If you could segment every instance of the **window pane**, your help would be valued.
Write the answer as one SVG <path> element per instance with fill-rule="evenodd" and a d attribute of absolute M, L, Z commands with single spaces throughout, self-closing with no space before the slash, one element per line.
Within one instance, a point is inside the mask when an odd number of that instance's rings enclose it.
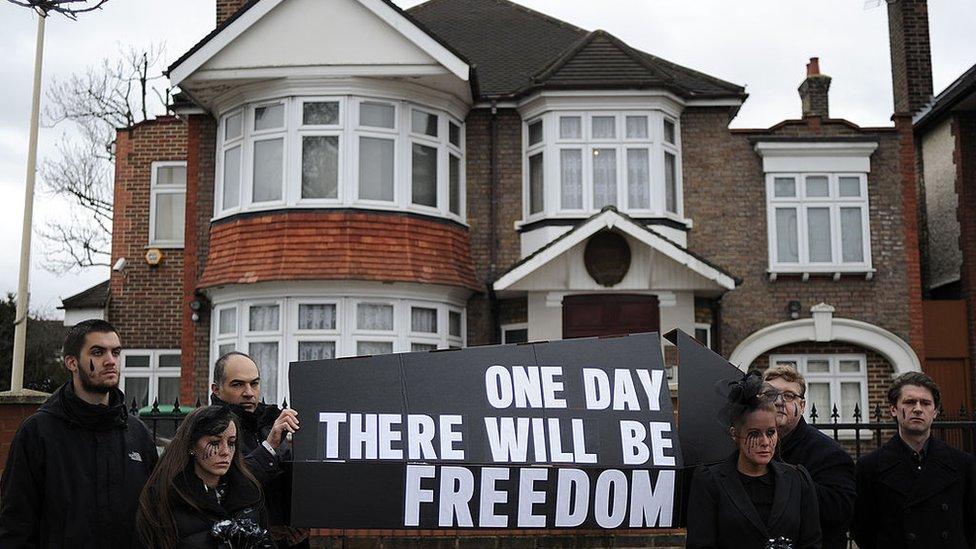
<path fill-rule="evenodd" d="M 298 330 L 334 330 L 336 327 L 336 306 L 333 304 L 300 304 L 298 310 Z"/>
<path fill-rule="evenodd" d="M 509 344 L 519 343 L 523 343 L 527 342 L 527 328 L 521 328 L 519 329 L 513 329 L 505 330 L 504 337 L 504 343 Z"/>
<path fill-rule="evenodd" d="M 794 263 L 799 261 L 798 244 L 797 217 L 797 210 L 794 208 L 778 208 L 775 210 L 776 224 L 776 240 L 777 252 L 776 256 L 778 262 L 790 262 Z"/>
<path fill-rule="evenodd" d="M 284 104 L 274 104 L 255 108 L 255 113 L 254 130 L 257 131 L 280 128 L 284 126 Z"/>
<path fill-rule="evenodd" d="M 626 116 L 626 134 L 627 138 L 640 138 L 644 139 L 648 138 L 648 120 L 646 116 Z"/>
<path fill-rule="evenodd" d="M 232 334 L 236 332 L 236 308 L 226 308 L 224 309 L 220 309 L 218 314 L 219 320 L 218 334 Z"/>
<path fill-rule="evenodd" d="M 615 138 L 615 117 L 611 116 L 596 116 L 592 118 L 592 132 L 593 138 Z"/>
<path fill-rule="evenodd" d="M 861 360 L 839 360 L 839 373 L 861 373 Z"/>
<path fill-rule="evenodd" d="M 858 197 L 861 195 L 860 188 L 860 178 L 856 177 L 839 177 L 839 197 Z"/>
<path fill-rule="evenodd" d="M 830 416 L 832 412 L 830 397 L 830 385 L 827 383 L 808 383 L 806 400 L 808 405 L 807 408 L 807 415 L 809 415 L 815 405 L 818 414 L 817 423 L 827 423 L 831 422 Z"/>
<path fill-rule="evenodd" d="M 393 105 L 382 103 L 364 102 L 360 104 L 360 125 L 385 128 L 395 128 L 395 109 Z"/>
<path fill-rule="evenodd" d="M 243 117 L 242 113 L 239 112 L 227 117 L 225 121 L 225 134 L 224 139 L 227 141 L 238 138 L 242 135 Z"/>
<path fill-rule="evenodd" d="M 830 371 L 829 360 L 811 359 L 807 361 L 807 373 L 829 373 Z"/>
<path fill-rule="evenodd" d="M 791 177 L 776 177 L 774 181 L 774 197 L 796 197 L 796 188 L 795 179 Z"/>
<path fill-rule="evenodd" d="M 394 200 L 394 140 L 384 139 L 360 137 L 359 170 L 359 198 L 389 201 Z"/>
<path fill-rule="evenodd" d="M 126 355 L 125 359 L 124 368 L 149 368 L 150 364 L 150 355 Z"/>
<path fill-rule="evenodd" d="M 339 140 L 337 136 L 310 136 L 302 138 L 303 147 L 302 160 L 302 198 L 337 198 L 338 179 Z"/>
<path fill-rule="evenodd" d="M 186 184 L 186 166 L 161 166 L 156 168 L 157 172 L 156 185 L 185 186 Z"/>
<path fill-rule="evenodd" d="M 858 263 L 864 261 L 863 239 L 862 216 L 862 212 L 861 208 L 840 208 L 842 251 L 843 262 L 853 262 Z"/>
<path fill-rule="evenodd" d="M 233 343 L 229 343 L 227 344 L 223 344 L 218 346 L 217 356 L 220 357 L 228 353 L 236 350 L 236 345 Z"/>
<path fill-rule="evenodd" d="M 695 338 L 698 342 L 707 347 L 709 343 L 709 330 L 705 328 L 695 328 Z"/>
<path fill-rule="evenodd" d="M 645 149 L 627 149 L 628 207 L 635 209 L 650 209 L 650 203 L 649 151 Z"/>
<path fill-rule="evenodd" d="M 530 213 L 537 213 L 543 211 L 544 207 L 544 194 L 543 190 L 544 179 L 543 154 L 539 153 L 529 158 L 529 209 Z"/>
<path fill-rule="evenodd" d="M 327 102 L 308 102 L 303 104 L 303 125 L 337 125 L 339 122 L 339 103 L 334 101 Z"/>
<path fill-rule="evenodd" d="M 437 116 L 432 114 L 417 110 L 412 110 L 412 131 L 415 133 L 424 134 L 436 137 L 438 134 L 437 122 L 438 124 Z"/>
<path fill-rule="evenodd" d="M 593 154 L 593 208 L 598 209 L 608 205 L 617 205 L 617 166 L 615 149 L 594 149 Z"/>
<path fill-rule="evenodd" d="M 561 208 L 566 209 L 581 209 L 583 196 L 582 179 L 582 151 L 578 149 L 562 149 L 560 152 L 560 177 L 561 199 Z"/>
<path fill-rule="evenodd" d="M 278 375 L 278 342 L 250 342 L 248 353 L 258 367 L 262 392 L 262 396 L 267 403 L 278 403 L 277 385 Z"/>
<path fill-rule="evenodd" d="M 133 400 L 136 400 L 137 406 L 141 408 L 150 404 L 148 396 L 149 386 L 149 378 L 143 377 L 126 377 L 125 382 L 125 391 L 124 391 L 126 407 L 130 407 Z M 162 401 L 160 403 L 166 403 Z"/>
<path fill-rule="evenodd" d="M 664 138 L 667 143 L 675 144 L 676 140 L 676 129 L 675 125 L 672 121 L 665 119 L 663 124 L 664 130 Z"/>
<path fill-rule="evenodd" d="M 393 346 L 392 342 L 382 342 L 360 341 L 357 344 L 357 355 L 362 356 L 388 354 L 393 352 Z"/>
<path fill-rule="evenodd" d="M 581 117 L 577 116 L 565 116 L 560 118 L 560 138 L 565 139 L 580 139 L 582 136 Z"/>
<path fill-rule="evenodd" d="M 314 342 L 302 341 L 298 343 L 298 360 L 302 361 L 331 359 L 335 357 L 335 342 Z"/>
<path fill-rule="evenodd" d="M 429 308 L 411 307 L 411 331 L 418 333 L 437 333 L 437 310 Z"/>
<path fill-rule="evenodd" d="M 365 330 L 392 331 L 394 310 L 393 306 L 388 304 L 366 303 L 359 303 L 357 309 L 357 329 Z"/>
<path fill-rule="evenodd" d="M 827 208 L 811 208 L 807 210 L 808 226 L 809 250 L 810 262 L 829 262 L 832 260 L 831 245 L 830 210 Z"/>
<path fill-rule="evenodd" d="M 160 193 L 156 195 L 154 228 L 156 241 L 173 241 L 182 243 L 184 239 L 184 223 L 185 193 Z"/>
<path fill-rule="evenodd" d="M 276 331 L 279 329 L 279 305 L 257 305 L 249 307 L 249 331 L 255 332 Z"/>
<path fill-rule="evenodd" d="M 417 343 L 411 343 L 411 352 L 425 352 L 432 351 L 437 349 L 437 344 Z"/>
<path fill-rule="evenodd" d="M 161 404 L 172 404 L 176 402 L 180 395 L 180 377 L 160 377 L 158 380 L 158 399 Z"/>
<path fill-rule="evenodd" d="M 158 358 L 158 367 L 163 368 L 181 368 L 181 354 L 160 354 Z"/>
<path fill-rule="evenodd" d="M 665 190 L 666 208 L 668 212 L 677 213 L 677 185 L 676 158 L 673 154 L 665 152 L 664 158 L 665 162 Z"/>
<path fill-rule="evenodd" d="M 805 179 L 806 187 L 806 197 L 829 197 L 829 184 L 827 176 L 812 176 Z"/>
<path fill-rule="evenodd" d="M 460 126 L 452 122 L 449 122 L 449 142 L 453 145 L 460 147 Z"/>
<path fill-rule="evenodd" d="M 543 122 L 540 120 L 530 124 L 528 129 L 529 145 L 533 145 L 542 141 L 543 137 Z"/>
<path fill-rule="evenodd" d="M 452 311 L 449 314 L 449 336 L 461 337 L 462 323 L 461 313 Z"/>
<path fill-rule="evenodd" d="M 412 144 L 412 200 L 414 204 L 437 207 L 437 148 L 422 145 Z"/>
<path fill-rule="evenodd" d="M 236 146 L 224 152 L 222 198 L 222 209 L 227 209 L 239 206 L 240 184 L 240 180 L 241 146 Z"/>
<path fill-rule="evenodd" d="M 841 422 L 854 422 L 854 411 L 855 405 L 859 405 L 861 401 L 861 384 L 858 382 L 843 382 L 840 384 L 841 388 Z M 864 410 L 862 410 L 862 418 Z"/>
<path fill-rule="evenodd" d="M 449 209 L 451 213 L 460 215 L 460 195 L 461 171 L 460 158 L 450 154 L 449 159 Z"/>
<path fill-rule="evenodd" d="M 787 366 L 791 367 L 795 369 L 798 369 L 797 361 L 793 360 L 777 360 L 776 362 L 776 366 Z"/>
<path fill-rule="evenodd" d="M 283 138 L 254 142 L 254 163 L 253 186 L 252 202 L 264 202 L 281 200 L 282 194 L 283 148 Z"/>

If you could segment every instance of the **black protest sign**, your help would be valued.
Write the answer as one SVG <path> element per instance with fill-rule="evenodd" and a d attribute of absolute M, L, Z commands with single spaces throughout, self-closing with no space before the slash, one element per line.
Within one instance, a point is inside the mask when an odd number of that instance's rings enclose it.
<path fill-rule="evenodd" d="M 293 521 L 296 526 L 350 528 L 644 528 L 674 526 L 676 472 L 683 465 L 657 333 L 604 339 L 587 339 L 297 363 L 290 370 L 291 397 L 304 425 L 294 443 Z"/>

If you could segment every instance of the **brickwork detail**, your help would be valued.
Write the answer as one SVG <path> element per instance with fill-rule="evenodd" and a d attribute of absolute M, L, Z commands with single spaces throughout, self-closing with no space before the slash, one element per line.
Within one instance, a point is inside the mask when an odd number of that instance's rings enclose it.
<path fill-rule="evenodd" d="M 914 115 L 932 98 L 933 90 L 927 0 L 901 0 L 894 2 L 888 2 L 889 35 L 895 114 Z"/>
<path fill-rule="evenodd" d="M 216 23 L 218 26 L 235 13 L 245 4 L 246 4 L 248 0 L 216 0 Z"/>

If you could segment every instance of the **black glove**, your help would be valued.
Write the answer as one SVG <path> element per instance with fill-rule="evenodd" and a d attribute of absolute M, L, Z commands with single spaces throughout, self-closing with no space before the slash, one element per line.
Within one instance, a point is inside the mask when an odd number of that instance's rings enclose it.
<path fill-rule="evenodd" d="M 236 519 L 232 520 L 226 520 L 215 523 L 211 530 L 211 534 L 217 542 L 220 549 L 275 549 L 274 542 L 268 531 L 262 528 L 251 519 Z"/>

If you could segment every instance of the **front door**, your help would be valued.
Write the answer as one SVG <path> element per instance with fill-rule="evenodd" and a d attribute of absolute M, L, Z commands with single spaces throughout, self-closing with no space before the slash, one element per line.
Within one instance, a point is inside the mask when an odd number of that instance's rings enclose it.
<path fill-rule="evenodd" d="M 602 294 L 566 296 L 563 300 L 563 339 L 585 337 L 606 336 L 659 331 L 660 325 L 659 303 L 657 297 L 652 295 Z"/>

